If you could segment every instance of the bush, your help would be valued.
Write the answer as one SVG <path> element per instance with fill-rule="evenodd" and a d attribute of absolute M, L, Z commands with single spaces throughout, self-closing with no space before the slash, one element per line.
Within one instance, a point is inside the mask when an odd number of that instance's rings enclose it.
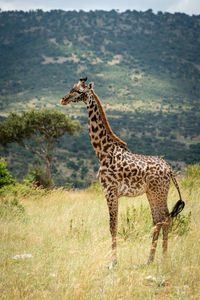
<path fill-rule="evenodd" d="M 36 196 L 41 195 L 39 196 L 45 195 L 49 192 L 48 191 L 47 189 L 36 189 L 31 187 L 26 184 L 15 183 L 14 185 L 5 186 L 0 189 L 0 198 L 8 198 L 9 196 L 9 200 L 12 197 L 17 197 L 22 198 L 30 195 L 31 196 Z"/>
<path fill-rule="evenodd" d="M 177 217 L 173 218 L 170 227 L 170 231 L 173 235 L 174 234 L 181 236 L 187 232 L 188 232 L 190 228 L 191 218 L 191 210 L 187 215 L 179 214 Z"/>
<path fill-rule="evenodd" d="M 0 188 L 6 185 L 9 185 L 14 183 L 14 180 L 13 180 L 11 175 L 7 169 L 7 167 L 4 159 L 2 157 L 0 160 Z"/>
<path fill-rule="evenodd" d="M 47 188 L 49 186 L 49 182 L 47 180 L 44 168 L 40 165 L 38 164 L 36 165 L 30 165 L 29 168 L 28 173 L 25 180 L 23 181 L 27 184 L 32 186 L 33 187 L 38 188 L 36 187 Z M 52 183 L 53 185 L 53 182 Z"/>
<path fill-rule="evenodd" d="M 145 206 L 141 205 L 139 209 L 137 209 L 133 206 L 131 207 L 127 207 L 125 212 L 121 214 L 119 219 L 120 223 L 119 226 L 118 235 L 125 240 L 134 238 L 134 239 L 143 237 L 146 233 L 150 233 L 152 226 L 152 220 L 149 208 Z"/>

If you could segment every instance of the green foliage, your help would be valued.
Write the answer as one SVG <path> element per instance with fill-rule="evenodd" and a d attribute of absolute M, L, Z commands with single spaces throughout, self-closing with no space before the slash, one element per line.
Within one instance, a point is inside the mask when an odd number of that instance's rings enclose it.
<path fill-rule="evenodd" d="M 0 188 L 1 188 L 6 185 L 9 185 L 14 183 L 14 180 L 13 180 L 11 175 L 7 169 L 7 167 L 4 159 L 2 157 L 0 160 Z"/>
<path fill-rule="evenodd" d="M 47 180 L 45 170 L 41 165 L 37 164 L 35 165 L 30 165 L 29 168 L 28 173 L 25 179 L 24 178 L 24 183 L 31 186 L 36 188 L 38 187 L 42 188 L 46 188 L 49 186 L 49 182 L 47 182 Z M 51 187 L 53 184 L 53 182 L 51 182 Z"/>
<path fill-rule="evenodd" d="M 174 236 L 174 234 L 177 235 L 181 236 L 188 232 L 190 230 L 190 226 L 192 214 L 191 211 L 187 214 L 179 214 L 177 217 L 173 218 L 170 227 L 170 231 Z"/>
<path fill-rule="evenodd" d="M 0 199 L 0 218 L 15 218 L 13 217 L 23 218 L 25 213 L 25 209 L 23 205 L 21 204 L 17 198 L 13 198 L 12 200 L 4 199 Z"/>
<path fill-rule="evenodd" d="M 87 65 L 87 74 L 99 79 L 100 84 L 105 83 L 108 71 L 113 73 L 112 80 L 117 76 L 121 76 L 122 88 L 125 83 L 130 70 L 135 73 L 143 71 L 158 77 L 165 78 L 170 90 L 182 95 L 186 93 L 192 97 L 197 96 L 199 91 L 199 78 L 198 61 L 199 45 L 197 33 L 199 29 L 199 16 L 189 16 L 182 14 L 149 14 L 145 12 L 128 11 L 121 13 L 99 11 L 91 12 L 66 12 L 60 11 L 44 12 L 38 16 L 37 12 L 1 12 L 0 21 L 2 25 L 0 29 L 1 41 L 0 53 L 1 79 L 0 87 L 3 91 L 3 96 L 12 95 L 9 102 L 15 102 L 14 95 L 18 94 L 25 103 L 28 96 L 32 100 L 34 96 L 40 99 L 43 95 L 59 94 L 66 89 L 66 83 L 71 85 L 78 72 L 78 64 Z M 134 77 L 132 84 L 136 95 L 146 93 L 141 91 L 140 78 Z M 122 55 L 123 59 L 117 65 L 107 64 L 115 55 Z M 152 90 L 155 84 L 152 77 L 151 83 L 153 83 L 150 97 L 157 92 Z M 105 87 L 104 95 L 109 95 L 109 87 Z M 156 93 L 163 95 L 167 92 L 164 89 Z M 102 59 L 100 63 L 94 63 L 96 58 Z M 97 76 L 103 72 L 105 79 Z M 17 72 L 10 72 L 14 66 Z M 185 92 L 181 91 L 183 82 Z M 6 106 L 4 102 L 2 100 L 2 107 Z M 124 79 L 120 74 L 124 72 Z M 76 59 L 70 54 L 75 54 Z"/>
<path fill-rule="evenodd" d="M 148 207 L 145 207 L 141 205 L 139 209 L 136 209 L 134 206 L 126 208 L 125 212 L 121 213 L 120 217 L 119 218 L 119 226 L 118 235 L 125 240 L 130 239 L 136 239 L 141 238 L 146 234 L 150 232 L 152 225 L 152 220 L 150 212 Z M 141 224 L 143 225 L 141 231 Z"/>
<path fill-rule="evenodd" d="M 16 113 L 11 113 L 8 117 L 8 119 L 0 123 L 0 143 L 5 146 L 10 143 L 16 142 L 20 145 L 34 152 L 38 157 L 40 159 L 44 161 L 46 165 L 46 177 L 44 184 L 50 187 L 52 184 L 51 174 L 51 170 L 56 148 L 59 142 L 61 137 L 67 132 L 71 135 L 78 132 L 80 128 L 78 121 L 73 121 L 67 116 L 64 113 L 56 111 L 44 110 L 39 111 L 35 110 L 25 111 L 21 115 Z"/>
<path fill-rule="evenodd" d="M 5 186 L 0 189 L 0 196 L 1 198 L 12 197 L 19 197 L 31 196 L 35 196 L 39 195 L 40 196 L 44 195 L 48 193 L 48 190 L 46 189 L 36 189 L 29 186 L 26 183 L 24 184 L 15 183 L 14 185 Z"/>
<path fill-rule="evenodd" d="M 78 132 L 80 129 L 79 123 L 77 121 L 73 121 L 65 114 L 61 112 L 54 110 L 49 110 L 45 109 L 40 111 L 34 110 L 26 111 L 21 114 L 15 113 L 10 113 L 7 120 L 0 123 L 0 136 L 1 144 L 4 145 L 15 142 L 19 143 L 19 144 L 24 146 L 25 140 L 33 138 L 40 143 L 48 143 L 53 144 L 58 142 L 60 137 L 67 133 L 71 135 Z"/>

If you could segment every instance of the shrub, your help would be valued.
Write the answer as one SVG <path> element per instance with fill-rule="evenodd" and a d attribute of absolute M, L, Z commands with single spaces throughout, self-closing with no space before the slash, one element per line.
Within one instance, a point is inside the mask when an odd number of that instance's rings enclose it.
<path fill-rule="evenodd" d="M 125 240 L 129 239 L 134 238 L 134 239 L 143 237 L 146 233 L 150 233 L 152 226 L 152 220 L 150 212 L 148 207 L 142 205 L 137 210 L 134 206 L 130 207 L 127 207 L 125 212 L 121 214 L 119 219 L 120 223 L 119 226 L 118 235 L 124 239 Z"/>
<path fill-rule="evenodd" d="M 174 234 L 181 236 L 187 232 L 188 232 L 190 228 L 191 218 L 191 210 L 189 213 L 185 215 L 181 214 L 180 213 L 177 217 L 173 218 L 170 227 L 170 231 L 173 235 Z"/>
<path fill-rule="evenodd" d="M 49 186 L 49 183 L 46 177 L 46 174 L 44 169 L 41 165 L 37 164 L 35 165 L 30 165 L 29 168 L 25 181 L 26 184 L 31 185 L 33 186 L 31 187 L 41 187 L 45 188 Z M 53 182 L 52 183 L 53 185 Z"/>
<path fill-rule="evenodd" d="M 46 189 L 36 189 L 31 187 L 26 184 L 15 183 L 14 185 L 5 186 L 0 189 L 0 197 L 3 198 L 19 197 L 34 196 L 38 196 L 44 195 L 48 193 L 48 190 Z"/>
<path fill-rule="evenodd" d="M 14 183 L 14 180 L 13 180 L 11 175 L 7 169 L 7 167 L 4 159 L 2 157 L 0 160 L 0 188 L 6 185 L 9 185 Z"/>

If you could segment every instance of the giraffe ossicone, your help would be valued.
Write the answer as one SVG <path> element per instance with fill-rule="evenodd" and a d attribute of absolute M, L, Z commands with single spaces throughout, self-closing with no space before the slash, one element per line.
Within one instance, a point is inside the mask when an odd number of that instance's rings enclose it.
<path fill-rule="evenodd" d="M 123 196 L 134 197 L 146 193 L 151 210 L 154 226 L 153 239 L 148 262 L 152 262 L 154 259 L 159 233 L 162 227 L 163 235 L 163 253 L 166 254 L 167 250 L 169 226 L 172 218 L 182 211 L 184 204 L 182 200 L 178 184 L 170 166 L 166 161 L 159 157 L 134 154 L 127 148 L 126 143 L 114 134 L 107 120 L 106 115 L 99 99 L 93 89 L 93 83 L 86 84 L 87 78 L 81 78 L 77 84 L 61 99 L 60 104 L 66 105 L 72 102 L 78 102 L 82 101 L 86 104 L 88 113 L 89 133 L 94 150 L 99 160 L 100 166 L 97 176 L 103 188 L 107 201 L 109 211 L 110 223 L 110 230 L 112 238 L 112 266 L 117 262 L 116 244 L 118 221 L 118 199 Z M 178 192 L 180 199 L 174 207 L 171 213 L 168 212 L 167 199 L 171 178 Z"/>

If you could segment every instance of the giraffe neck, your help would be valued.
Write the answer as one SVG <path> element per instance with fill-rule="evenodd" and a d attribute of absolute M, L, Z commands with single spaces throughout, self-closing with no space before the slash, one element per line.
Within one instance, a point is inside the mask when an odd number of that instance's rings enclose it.
<path fill-rule="evenodd" d="M 94 92 L 93 90 L 90 95 L 90 98 L 87 104 L 88 115 L 89 129 L 90 136 L 93 147 L 100 162 L 110 155 L 116 145 L 119 144 L 119 146 L 125 146 L 126 144 L 117 137 L 112 131 L 107 121 L 105 114 L 101 105 L 100 101 Z"/>

